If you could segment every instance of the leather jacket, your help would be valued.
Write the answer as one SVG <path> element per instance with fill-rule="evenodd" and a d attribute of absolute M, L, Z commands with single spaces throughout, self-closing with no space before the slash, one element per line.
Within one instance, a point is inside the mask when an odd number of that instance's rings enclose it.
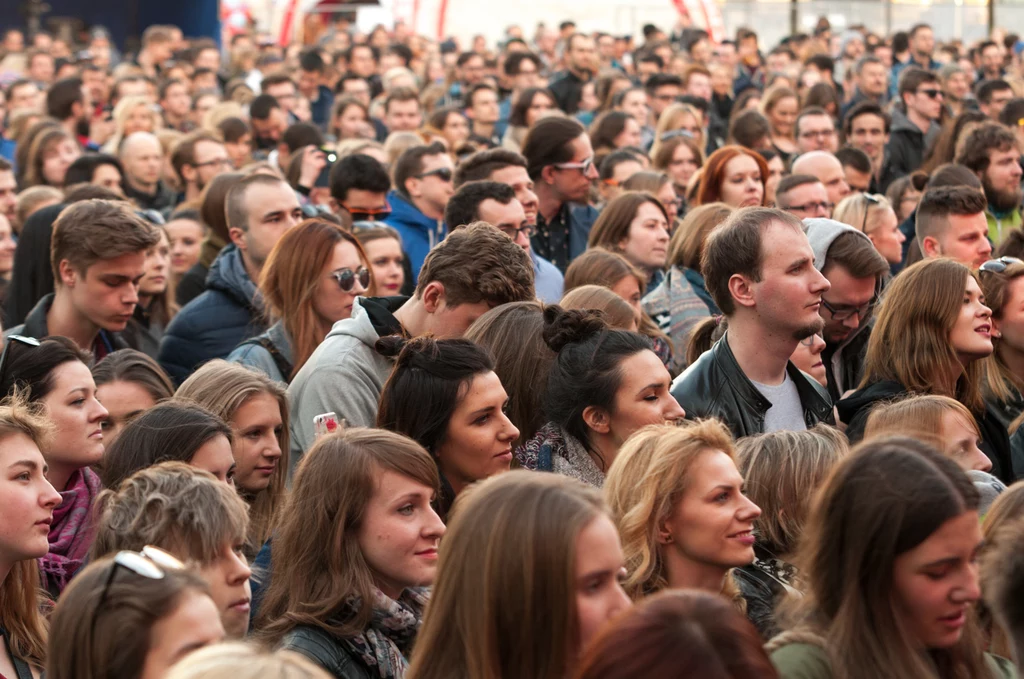
<path fill-rule="evenodd" d="M 336 679 L 371 679 L 371 674 L 359 658 L 353 655 L 332 635 L 323 629 L 306 625 L 299 625 L 284 636 L 281 648 L 299 653 L 323 668 Z"/>
<path fill-rule="evenodd" d="M 734 437 L 738 438 L 764 433 L 765 416 L 772 404 L 743 373 L 727 343 L 728 332 L 673 382 L 671 393 L 686 412 L 686 419 L 715 417 L 721 419 L 730 429 Z M 786 371 L 797 387 L 807 428 L 820 422 L 835 425 L 831 400 L 826 390 L 789 362 Z"/>

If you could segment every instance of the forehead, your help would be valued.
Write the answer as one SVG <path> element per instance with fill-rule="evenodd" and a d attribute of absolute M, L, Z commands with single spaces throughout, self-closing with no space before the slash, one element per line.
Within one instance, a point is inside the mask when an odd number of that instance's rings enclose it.
<path fill-rule="evenodd" d="M 141 251 L 134 253 L 127 253 L 114 258 L 98 260 L 88 267 L 86 273 L 91 276 L 120 276 L 134 279 L 143 273 L 145 265 L 146 251 Z"/>
<path fill-rule="evenodd" d="M 528 183 L 531 181 L 525 167 L 511 165 L 495 170 L 490 174 L 489 179 L 493 181 L 510 185 L 514 185 L 524 183 Z"/>
<path fill-rule="evenodd" d="M 855 131 L 859 129 L 865 130 L 872 129 L 884 129 L 884 119 L 876 114 L 870 113 L 866 113 L 858 116 L 851 121 L 851 128 Z"/>
<path fill-rule="evenodd" d="M 642 350 L 626 358 L 621 361 L 620 370 L 622 377 L 619 389 L 627 394 L 634 394 L 650 384 L 658 382 L 668 382 L 670 377 L 664 365 L 655 353 L 649 350 Z"/>
<path fill-rule="evenodd" d="M 810 114 L 800 118 L 799 124 L 802 129 L 834 129 L 834 124 L 830 116 L 819 114 Z"/>
<path fill-rule="evenodd" d="M 248 187 L 245 196 L 245 205 L 251 218 L 259 218 L 268 213 L 280 211 L 291 211 L 299 206 L 295 193 L 288 185 L 282 182 L 273 182 L 269 183 L 262 183 Z"/>
<path fill-rule="evenodd" d="M 503 204 L 496 200 L 490 198 L 483 201 L 478 208 L 478 214 L 479 218 L 493 225 L 506 224 L 513 224 L 517 225 L 526 219 L 524 210 L 521 203 L 515 199 L 511 200 L 508 204 Z"/>
<path fill-rule="evenodd" d="M 972 232 L 978 232 L 987 234 L 987 221 L 985 213 L 978 213 L 973 215 L 959 215 L 951 214 L 948 218 L 948 222 L 951 229 L 959 234 L 964 234 Z"/>
<path fill-rule="evenodd" d="M 782 267 L 806 254 L 813 260 L 813 254 L 807 237 L 801 229 L 789 223 L 772 220 L 762 231 L 762 246 L 765 265 L 772 264 Z"/>
<path fill-rule="evenodd" d="M 430 171 L 444 167 L 453 168 L 454 164 L 450 156 L 444 153 L 434 155 L 424 156 L 422 160 L 423 171 Z"/>
<path fill-rule="evenodd" d="M 796 186 L 785 194 L 792 201 L 800 202 L 803 199 L 812 199 L 825 198 L 827 194 L 825 187 L 821 182 L 813 182 Z"/>
<path fill-rule="evenodd" d="M 751 157 L 745 154 L 741 154 L 727 161 L 723 169 L 725 174 L 731 174 L 754 171 L 759 172 L 759 168 L 757 162 Z"/>

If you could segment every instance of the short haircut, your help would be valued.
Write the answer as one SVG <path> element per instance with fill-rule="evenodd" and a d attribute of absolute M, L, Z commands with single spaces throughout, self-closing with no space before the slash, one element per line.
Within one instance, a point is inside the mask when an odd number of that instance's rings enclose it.
<path fill-rule="evenodd" d="M 710 78 L 711 74 L 710 70 L 701 64 L 694 63 L 687 66 L 683 71 L 682 75 L 680 76 L 684 87 L 688 87 L 690 80 L 693 75 L 704 75 Z"/>
<path fill-rule="evenodd" d="M 383 108 L 385 115 L 388 113 L 390 106 L 393 102 L 399 102 L 416 101 L 419 106 L 419 97 L 414 89 L 406 87 L 397 87 L 387 94 L 384 100 Z"/>
<path fill-rule="evenodd" d="M 504 70 L 507 75 L 512 76 L 519 75 L 523 62 L 527 61 L 531 61 L 539 72 L 542 68 L 542 63 L 539 57 L 535 54 L 531 52 L 515 52 L 507 56 L 504 65 Z"/>
<path fill-rule="evenodd" d="M 182 174 L 182 168 L 187 165 L 191 166 L 195 166 L 195 151 L 196 147 L 200 142 L 204 141 L 222 144 L 222 140 L 212 133 L 204 130 L 198 130 L 187 135 L 180 141 L 175 146 L 171 156 L 171 164 L 176 173 L 179 178 L 184 183 L 184 178 Z"/>
<path fill-rule="evenodd" d="M 882 119 L 885 133 L 889 134 L 891 127 L 891 116 L 886 112 L 876 103 L 869 101 L 863 101 L 853 106 L 847 113 L 843 121 L 843 134 L 848 138 L 852 134 L 853 124 L 854 120 L 863 115 L 873 115 Z"/>
<path fill-rule="evenodd" d="M 423 171 L 423 159 L 429 156 L 444 155 L 448 153 L 442 142 L 435 142 L 429 145 L 417 145 L 409 147 L 399 157 L 395 163 L 394 172 L 394 188 L 400 195 L 408 197 L 408 191 L 405 185 L 406 181 Z"/>
<path fill-rule="evenodd" d="M 157 100 L 161 101 L 165 99 L 170 88 L 177 85 L 187 87 L 189 86 L 181 80 L 173 79 L 167 79 L 160 82 L 157 92 Z"/>
<path fill-rule="evenodd" d="M 801 221 L 791 214 L 772 208 L 753 207 L 736 211 L 708 236 L 701 259 L 701 268 L 708 290 L 716 304 L 725 316 L 730 316 L 737 310 L 729 288 L 729 280 L 734 275 L 741 275 L 755 282 L 760 282 L 763 262 L 763 234 L 772 223 L 779 223 L 803 231 Z"/>
<path fill-rule="evenodd" d="M 288 84 L 295 88 L 295 83 L 292 79 L 291 76 L 284 72 L 270 73 L 261 81 L 261 89 L 265 92 L 270 87 L 281 84 Z"/>
<path fill-rule="evenodd" d="M 103 200 L 89 200 L 76 203 L 65 208 L 54 223 L 51 246 L 51 265 L 55 281 L 60 285 L 60 263 L 66 259 L 78 273 L 85 275 L 87 269 L 98 261 L 114 259 L 123 255 L 147 251 L 160 241 L 160 231 L 137 215 L 126 202 Z"/>
<path fill-rule="evenodd" d="M 249 106 L 250 117 L 255 120 L 267 120 L 270 116 L 273 109 L 281 108 L 275 97 L 268 94 L 260 94 L 251 101 Z"/>
<path fill-rule="evenodd" d="M 865 54 L 856 61 L 853 68 L 854 75 L 859 76 L 862 74 L 864 67 L 870 64 L 876 64 L 884 66 L 884 64 L 880 58 L 871 54 Z"/>
<path fill-rule="evenodd" d="M 469 51 L 465 51 L 458 56 L 456 60 L 456 66 L 461 68 L 471 60 L 474 58 L 478 57 L 482 59 L 483 57 L 475 52 Z"/>
<path fill-rule="evenodd" d="M 833 74 L 835 69 L 835 61 L 829 56 L 825 54 L 816 54 L 807 58 L 804 63 L 805 66 L 812 66 L 821 71 L 824 71 Z"/>
<path fill-rule="evenodd" d="M 865 152 L 860 149 L 849 146 L 844 146 L 834 154 L 844 168 L 848 166 L 861 173 L 872 173 L 872 168 L 871 161 Z"/>
<path fill-rule="evenodd" d="M 465 303 L 471 304 L 485 302 L 492 307 L 511 302 L 535 300 L 533 264 L 528 254 L 508 236 L 489 225 L 477 224 L 455 230 L 429 252 L 421 269 L 415 294 L 419 298 L 430 283 L 438 282 L 444 285 L 447 306 L 452 307 Z"/>
<path fill-rule="evenodd" d="M 289 153 L 293 153 L 307 146 L 322 146 L 325 142 L 323 135 L 317 127 L 311 123 L 307 122 L 298 122 L 291 125 L 286 129 L 281 138 L 281 142 L 287 146 Z"/>
<path fill-rule="evenodd" d="M 988 205 L 983 194 L 976 189 L 963 186 L 944 186 L 926 190 L 918 205 L 916 219 L 916 233 L 919 245 L 928 236 L 934 236 L 946 230 L 949 215 L 967 216 L 983 213 Z"/>
<path fill-rule="evenodd" d="M 940 83 L 939 78 L 935 73 L 915 66 L 904 68 L 900 75 L 898 81 L 898 91 L 901 101 L 904 94 L 913 93 L 923 84 L 930 83 Z"/>
<path fill-rule="evenodd" d="M 978 102 L 986 105 L 990 103 L 995 92 L 1012 91 L 1012 87 L 1007 81 L 1000 79 L 990 79 L 984 80 L 975 85 L 974 90 L 974 95 Z"/>
<path fill-rule="evenodd" d="M 910 40 L 911 39 L 915 38 L 918 32 L 926 29 L 931 31 L 931 26 L 926 23 L 919 23 L 912 26 L 910 30 L 908 31 L 907 36 Z"/>
<path fill-rule="evenodd" d="M 640 162 L 634 152 L 626 149 L 620 149 L 608 154 L 601 162 L 599 168 L 599 173 L 600 179 L 605 180 L 611 179 L 614 175 L 616 166 L 626 162 Z"/>
<path fill-rule="evenodd" d="M 469 109 L 473 107 L 474 97 L 481 91 L 487 91 L 494 92 L 497 96 L 498 92 L 497 89 L 489 83 L 483 82 L 485 83 L 479 83 L 469 88 L 464 97 L 463 102 L 463 107 Z"/>
<path fill-rule="evenodd" d="M 522 147 L 522 154 L 527 159 L 529 176 L 535 181 L 540 177 L 544 167 L 571 161 L 573 155 L 572 142 L 585 133 L 583 125 L 574 119 L 550 116 L 538 120 L 528 133 Z"/>
<path fill-rule="evenodd" d="M 976 173 L 983 173 L 988 169 L 990 161 L 989 152 L 994 150 L 999 151 L 1007 151 L 1018 148 L 1018 143 L 1015 133 L 1001 123 L 988 122 L 980 124 L 969 133 L 962 145 L 955 162 L 966 167 Z"/>
<path fill-rule="evenodd" d="M 834 127 L 834 120 L 831 115 L 824 108 L 816 106 L 811 106 L 800 111 L 795 122 L 795 134 L 799 137 L 801 123 L 805 118 L 815 116 L 823 116 L 832 121 Z"/>
<path fill-rule="evenodd" d="M 367 44 L 360 43 L 351 45 L 344 53 L 346 62 L 351 62 L 353 56 L 356 50 L 361 49 L 366 49 L 370 51 L 370 55 L 374 62 L 379 61 L 379 50 L 374 46 Z"/>
<path fill-rule="evenodd" d="M 123 177 L 123 168 L 118 158 L 112 155 L 104 153 L 85 153 L 71 163 L 67 170 L 65 177 L 65 185 L 70 187 L 78 184 L 91 182 L 98 167 L 105 165 L 114 166 Z M 0 166 L 0 172 L 4 168 Z"/>
<path fill-rule="evenodd" d="M 1015 128 L 1021 126 L 1021 120 L 1024 119 L 1024 98 L 1016 97 L 1007 103 L 1000 114 L 999 122 L 1011 128 Z"/>
<path fill-rule="evenodd" d="M 352 189 L 361 190 L 374 193 L 387 193 L 391 187 L 391 181 L 385 168 L 379 161 L 367 155 L 356 153 L 341 158 L 331 169 L 329 175 L 329 184 L 331 196 L 339 203 L 343 203 L 347 198 L 348 191 Z"/>
<path fill-rule="evenodd" d="M 456 170 L 454 178 L 454 186 L 457 190 L 464 183 L 489 179 L 492 173 L 510 166 L 527 168 L 527 160 L 520 154 L 505 148 L 495 148 L 474 153 L 460 162 Z"/>
<path fill-rule="evenodd" d="M 143 48 L 155 43 L 164 43 L 171 42 L 173 38 L 172 32 L 168 26 L 160 25 L 151 25 L 145 29 L 142 35 L 142 40 Z"/>
<path fill-rule="evenodd" d="M 246 198 L 249 188 L 253 186 L 274 186 L 286 183 L 279 177 L 262 173 L 258 173 L 247 176 L 240 180 L 229 189 L 225 198 L 225 213 L 228 229 L 238 228 L 244 231 L 248 231 L 249 207 Z"/>
<path fill-rule="evenodd" d="M 71 117 L 73 113 L 73 106 L 77 103 L 84 103 L 82 88 L 83 83 L 80 77 L 71 77 L 61 79 L 51 85 L 46 96 L 46 107 L 47 115 L 62 121 Z"/>
<path fill-rule="evenodd" d="M 648 93 L 653 93 L 659 88 L 668 85 L 672 85 L 683 88 L 683 80 L 678 76 L 673 74 L 657 73 L 652 75 L 646 82 L 644 86 Z"/>
<path fill-rule="evenodd" d="M 308 49 L 301 53 L 299 59 L 299 65 L 301 70 L 308 72 L 323 73 L 326 67 L 323 58 L 317 49 Z"/>
<path fill-rule="evenodd" d="M 812 175 L 804 174 L 793 174 L 782 178 L 779 183 L 776 189 L 776 201 L 779 206 L 785 208 L 789 206 L 787 201 L 780 200 L 792 190 L 800 186 L 811 184 L 820 184 L 821 180 Z M 785 205 L 781 204 L 785 201 Z"/>
<path fill-rule="evenodd" d="M 216 126 L 222 137 L 224 142 L 229 143 L 235 143 L 242 139 L 245 135 L 250 134 L 249 128 L 245 121 L 240 118 L 232 116 L 224 119 Z"/>
<path fill-rule="evenodd" d="M 450 230 L 482 220 L 478 213 L 480 205 L 487 200 L 492 199 L 503 205 L 508 205 L 515 197 L 515 192 L 509 185 L 491 181 L 473 181 L 459 187 L 447 202 L 444 214 L 444 220 Z"/>
<path fill-rule="evenodd" d="M 870 239 L 865 237 L 860 232 L 844 231 L 834 239 L 828 248 L 821 271 L 824 272 L 833 266 L 839 265 L 848 272 L 853 278 L 860 279 L 873 278 L 878 282 L 891 271 L 886 259 L 878 251 Z"/>

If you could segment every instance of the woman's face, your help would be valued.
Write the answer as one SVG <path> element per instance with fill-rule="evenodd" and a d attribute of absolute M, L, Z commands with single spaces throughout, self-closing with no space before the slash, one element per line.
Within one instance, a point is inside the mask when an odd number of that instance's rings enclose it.
<path fill-rule="evenodd" d="M 148 391 L 138 383 L 125 380 L 116 380 L 96 387 L 96 398 L 105 407 L 108 412 L 107 418 L 101 422 L 105 446 L 109 448 L 123 430 L 125 426 L 142 413 L 156 405 L 156 402 Z"/>
<path fill-rule="evenodd" d="M 826 369 L 822 359 L 821 354 L 827 345 L 819 333 L 799 342 L 790 359 L 796 367 L 813 378 L 820 384 L 827 387 Z"/>
<path fill-rule="evenodd" d="M 236 410 L 231 422 L 234 437 L 233 454 L 236 465 L 234 480 L 236 486 L 250 493 L 256 493 L 266 490 L 270 485 L 275 474 L 281 473 L 279 462 L 283 456 L 279 440 L 283 427 L 281 407 L 274 395 L 265 392 L 253 395 Z"/>
<path fill-rule="evenodd" d="M 898 208 L 898 213 L 899 221 L 902 222 L 909 218 L 911 214 L 915 211 L 923 193 L 909 187 L 904 193 L 900 201 Z"/>
<path fill-rule="evenodd" d="M 638 316 L 641 312 L 641 297 L 639 281 L 633 275 L 627 275 L 610 288 L 615 293 L 634 308 Z"/>
<path fill-rule="evenodd" d="M 579 624 L 575 653 L 580 654 L 608 621 L 631 606 L 631 602 L 621 586 L 621 582 L 627 576 L 618 530 L 606 514 L 601 513 L 591 520 L 577 536 L 575 545 L 576 611 Z"/>
<path fill-rule="evenodd" d="M 202 224 L 190 219 L 176 219 L 167 223 L 164 227 L 170 245 L 170 272 L 179 277 L 183 275 L 198 262 L 204 236 L 204 230 Z"/>
<path fill-rule="evenodd" d="M 430 504 L 435 490 L 420 482 L 392 470 L 379 469 L 373 494 L 366 506 L 357 537 L 359 547 L 379 589 L 388 597 L 397 600 L 405 588 L 431 585 L 436 577 L 439 542 L 445 531 L 445 526 Z"/>
<path fill-rule="evenodd" d="M 666 262 L 669 237 L 669 224 L 661 210 L 651 202 L 644 202 L 637 210 L 625 238 L 617 244 L 624 256 L 634 264 L 648 271 L 664 268 Z"/>
<path fill-rule="evenodd" d="M 608 414 L 607 433 L 617 445 L 621 445 L 633 433 L 646 425 L 670 423 L 683 418 L 686 413 L 670 393 L 671 377 L 660 358 L 652 350 L 643 350 L 622 360 L 620 364 L 621 381 L 614 397 L 612 412 Z"/>
<path fill-rule="evenodd" d="M 687 144 L 679 144 L 674 150 L 667 171 L 674 185 L 685 189 L 693 175 L 699 167 L 699 160 Z"/>
<path fill-rule="evenodd" d="M 366 266 L 360 258 L 358 250 L 350 241 L 342 240 L 335 244 L 332 257 L 324 267 L 313 300 L 314 311 L 327 324 L 332 325 L 336 322 L 350 317 L 356 296 L 365 295 L 368 290 L 360 284 L 358 271 Z M 351 286 L 347 291 L 342 289 L 341 284 L 336 276 L 342 275 L 347 272 L 352 273 Z"/>
<path fill-rule="evenodd" d="M 676 120 L 674 125 L 667 131 L 678 130 L 682 130 L 689 133 L 693 139 L 700 139 L 702 135 L 702 129 L 699 121 L 691 113 L 682 113 Z"/>
<path fill-rule="evenodd" d="M 16 246 L 10 221 L 2 215 L 0 215 L 0 277 L 9 277 L 13 269 L 13 262 Z"/>
<path fill-rule="evenodd" d="M 228 638 L 241 639 L 247 634 L 250 616 L 251 591 L 250 578 L 252 573 L 247 560 L 243 553 L 244 544 L 223 543 L 217 556 L 212 562 L 197 568 L 197 573 L 209 584 L 211 597 L 220 612 L 220 619 Z"/>
<path fill-rule="evenodd" d="M 899 223 L 895 213 L 890 207 L 883 210 L 875 210 L 870 217 L 867 234 L 878 252 L 891 264 L 898 264 L 902 259 L 902 244 L 907 240 L 899 228 Z"/>
<path fill-rule="evenodd" d="M 999 351 L 1009 351 L 1019 353 L 1024 353 L 1024 276 L 1011 280 L 1006 286 L 1006 300 L 1001 311 L 1001 319 L 993 319 L 993 325 L 998 330 L 1001 337 L 999 341 Z"/>
<path fill-rule="evenodd" d="M 620 106 L 621 110 L 629 114 L 636 120 L 642 124 L 646 124 L 649 116 L 649 107 L 646 93 L 640 90 L 633 90 L 624 96 Z"/>
<path fill-rule="evenodd" d="M 162 679 L 173 665 L 195 650 L 224 640 L 225 633 L 217 607 L 211 598 L 204 593 L 189 589 L 181 595 L 179 604 L 171 613 L 154 624 L 149 635 L 151 641 L 139 679 Z"/>
<path fill-rule="evenodd" d="M 232 163 L 236 168 L 242 168 L 250 162 L 252 150 L 252 138 L 250 134 L 246 133 L 236 141 L 224 143 L 225 148 Z"/>
<path fill-rule="evenodd" d="M 548 112 L 556 107 L 555 103 L 546 94 L 540 93 L 536 93 L 526 111 L 525 119 L 528 127 L 532 127 L 538 119 Z"/>
<path fill-rule="evenodd" d="M 950 648 L 959 641 L 970 609 L 980 596 L 978 569 L 978 552 L 982 544 L 982 536 L 978 511 L 969 510 L 945 522 L 925 540 L 912 549 L 896 557 L 893 568 L 893 590 L 892 597 L 897 612 L 915 644 L 926 649 Z"/>
<path fill-rule="evenodd" d="M 767 163 L 769 174 L 765 187 L 766 197 L 766 204 L 771 205 L 775 204 L 777 187 L 783 176 L 784 172 L 784 166 L 783 162 L 779 156 L 775 156 Z"/>
<path fill-rule="evenodd" d="M 468 122 L 465 116 L 457 112 L 452 112 L 447 117 L 442 131 L 451 149 L 456 149 L 470 137 L 470 131 Z"/>
<path fill-rule="evenodd" d="M 365 138 L 365 129 L 368 123 L 365 113 L 361 107 L 354 105 L 348 105 L 337 118 L 337 125 L 339 132 L 339 139 Z"/>
<path fill-rule="evenodd" d="M 693 462 L 687 475 L 687 486 L 669 517 L 659 529 L 659 537 L 663 542 L 665 550 L 672 550 L 678 562 L 687 565 L 686 570 L 695 574 L 722 571 L 751 564 L 754 558 L 754 522 L 762 512 L 744 493 L 744 481 L 731 457 L 721 450 L 706 450 Z"/>
<path fill-rule="evenodd" d="M 3 507 L 3 518 L 0 522 L 0 561 L 8 564 L 23 560 L 40 558 L 49 551 L 48 536 L 54 508 L 61 503 L 62 498 L 45 477 L 46 464 L 38 447 L 29 437 L 21 433 L 11 433 L 0 440 L 0 503 Z"/>
<path fill-rule="evenodd" d="M 450 418 L 447 431 L 443 441 L 434 452 L 441 470 L 449 481 L 456 493 L 469 484 L 508 470 L 512 459 L 512 442 L 519 437 L 519 431 L 508 418 L 504 410 L 507 405 L 508 397 L 497 375 L 493 372 L 485 372 L 473 377 Z"/>
<path fill-rule="evenodd" d="M 671 182 L 664 182 L 655 195 L 665 208 L 668 218 L 667 227 L 670 235 L 674 227 L 678 215 L 678 198 Z"/>
<path fill-rule="evenodd" d="M 148 105 L 140 105 L 131 110 L 124 124 L 123 136 L 126 137 L 136 132 L 154 132 L 154 115 Z"/>
<path fill-rule="evenodd" d="M 726 162 L 722 176 L 722 181 L 719 191 L 721 201 L 733 207 L 747 207 L 761 205 L 764 197 L 764 186 L 758 164 L 752 157 L 746 154 L 740 154 Z"/>
<path fill-rule="evenodd" d="M 966 365 L 975 360 L 987 357 L 993 350 L 991 335 L 992 328 L 991 311 L 985 304 L 982 292 L 973 276 L 968 275 L 959 314 L 950 333 L 949 339 L 962 364 Z"/>
<path fill-rule="evenodd" d="M 950 408 L 943 413 L 941 423 L 941 438 L 946 443 L 944 453 L 953 459 L 965 470 L 978 470 L 988 472 L 992 467 L 991 461 L 980 449 L 980 437 L 977 426 L 973 419 L 967 422 L 962 414 Z"/>
<path fill-rule="evenodd" d="M 379 238 L 363 244 L 364 250 L 370 263 L 376 288 L 375 294 L 381 296 L 391 296 L 398 295 L 404 282 L 404 257 L 399 241 L 393 238 Z"/>
<path fill-rule="evenodd" d="M 794 97 L 786 97 L 779 100 L 774 107 L 768 114 L 768 118 L 775 135 L 783 137 L 792 137 L 794 132 L 794 128 L 798 112 L 798 100 Z"/>
<path fill-rule="evenodd" d="M 761 101 L 761 97 L 752 96 L 746 100 L 740 112 L 757 109 L 760 105 Z"/>
<path fill-rule="evenodd" d="M 157 245 L 147 252 L 145 262 L 145 272 L 139 284 L 139 294 L 151 296 L 163 294 L 167 288 L 170 269 L 170 244 L 166 232 L 160 228 L 160 240 Z"/>
<path fill-rule="evenodd" d="M 68 167 L 82 154 L 78 146 L 71 138 L 64 138 L 52 146 L 43 153 L 42 164 L 42 176 L 47 185 L 59 187 L 63 185 Z"/>
<path fill-rule="evenodd" d="M 626 119 L 623 130 L 617 135 L 613 141 L 615 148 L 631 147 L 642 148 L 641 126 L 636 120 L 630 117 Z"/>
<path fill-rule="evenodd" d="M 195 451 L 189 464 L 195 468 L 204 470 L 214 475 L 218 480 L 234 487 L 234 479 L 236 466 L 231 443 L 225 435 L 218 434 L 208 440 Z"/>
<path fill-rule="evenodd" d="M 102 458 L 104 447 L 102 423 L 108 416 L 108 411 L 96 398 L 96 387 L 89 368 L 82 362 L 74 360 L 62 364 L 53 369 L 53 387 L 49 394 L 41 401 L 49 417 L 55 425 L 57 433 L 45 455 L 51 471 L 56 471 L 58 467 L 65 473 L 98 463 Z"/>

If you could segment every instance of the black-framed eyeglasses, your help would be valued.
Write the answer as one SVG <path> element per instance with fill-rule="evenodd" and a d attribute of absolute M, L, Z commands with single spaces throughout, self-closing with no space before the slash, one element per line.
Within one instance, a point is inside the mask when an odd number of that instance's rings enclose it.
<path fill-rule="evenodd" d="M 525 224 L 519 227 L 516 227 L 509 224 L 504 225 L 499 225 L 497 228 L 509 236 L 514 240 L 518 238 L 520 234 L 525 234 L 526 238 L 531 238 L 536 232 L 536 228 L 529 224 Z"/>
<path fill-rule="evenodd" d="M 3 351 L 0 355 L 0 385 L 5 384 L 6 376 L 8 369 L 9 362 L 13 360 L 12 349 L 13 345 L 20 345 L 32 347 L 40 347 L 40 341 L 34 338 L 18 335 L 11 335 L 5 338 L 5 343 Z M 5 396 L 9 394 L 2 394 Z"/>
<path fill-rule="evenodd" d="M 228 158 L 219 158 L 200 163 L 193 164 L 195 168 L 210 167 L 222 167 L 228 169 L 234 169 L 234 163 Z"/>
<path fill-rule="evenodd" d="M 1011 265 L 1024 263 L 1022 260 L 1014 257 L 1004 256 L 996 259 L 988 260 L 979 267 L 979 274 L 984 273 L 1003 273 Z"/>
<path fill-rule="evenodd" d="M 821 305 L 828 310 L 834 320 L 839 321 L 844 321 L 849 319 L 856 314 L 860 320 L 863 320 L 871 310 L 877 304 L 877 296 L 864 305 L 857 307 L 836 308 L 823 299 L 821 299 Z"/>
<path fill-rule="evenodd" d="M 354 289 L 357 280 L 364 291 L 369 288 L 371 276 L 370 271 L 365 267 L 361 267 L 355 271 L 350 268 L 339 269 L 332 272 L 331 276 L 336 280 L 341 291 L 348 293 Z"/>
<path fill-rule="evenodd" d="M 423 179 L 429 177 L 434 176 L 446 183 L 453 181 L 454 173 L 452 169 L 447 167 L 441 167 L 430 171 L 414 175 L 414 178 Z"/>
<path fill-rule="evenodd" d="M 881 202 L 878 197 L 864 192 L 862 195 L 865 201 L 864 215 L 860 231 L 865 234 L 867 218 L 872 206 L 880 204 Z"/>
<path fill-rule="evenodd" d="M 794 205 L 783 208 L 785 211 L 794 212 L 800 212 L 813 213 L 817 211 L 823 211 L 827 213 L 833 209 L 834 204 L 830 202 L 809 202 L 801 205 Z"/>

